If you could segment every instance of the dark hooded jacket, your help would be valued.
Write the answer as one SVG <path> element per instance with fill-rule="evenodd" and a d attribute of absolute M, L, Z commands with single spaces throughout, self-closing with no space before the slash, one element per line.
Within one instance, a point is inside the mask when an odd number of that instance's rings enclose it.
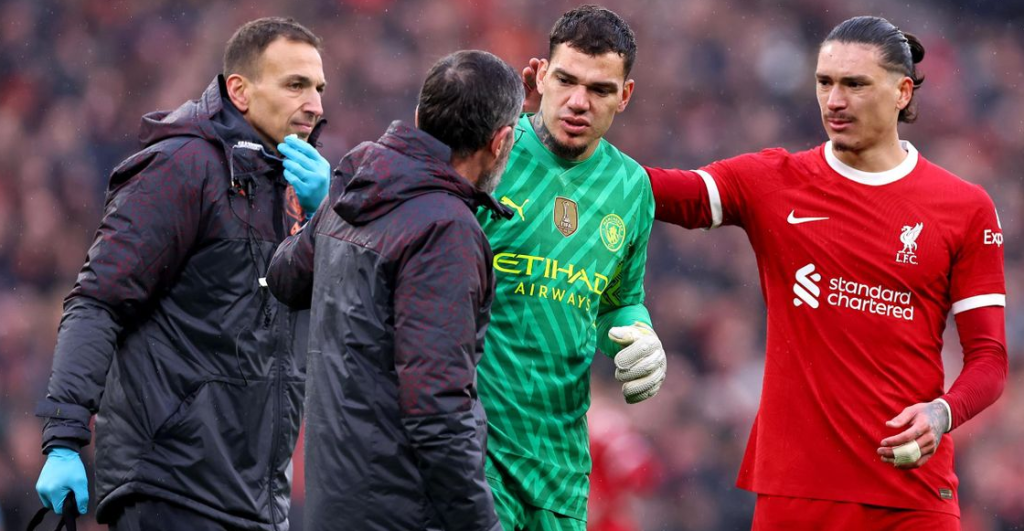
<path fill-rule="evenodd" d="M 273 294 L 296 309 L 312 306 L 307 407 L 305 526 L 310 531 L 345 529 L 393 531 L 432 529 L 481 531 L 500 529 L 484 474 L 486 417 L 477 396 L 476 367 L 481 355 L 494 290 L 490 247 L 473 214 L 481 205 L 508 218 L 512 213 L 472 186 L 450 166 L 450 149 L 429 135 L 396 121 L 378 141 L 363 143 L 347 155 L 336 170 L 327 202 L 297 236 L 288 239 L 275 254 L 268 279 Z"/>
<path fill-rule="evenodd" d="M 65 301 L 47 396 L 36 413 L 47 419 L 43 435 L 44 448 L 61 445 L 77 449 L 90 441 L 89 419 L 96 413 L 95 487 L 99 522 L 108 521 L 128 497 L 143 496 L 177 503 L 235 529 L 286 530 L 288 526 L 291 457 L 300 427 L 309 314 L 296 312 L 278 303 L 260 284 L 275 248 L 303 216 L 283 176 L 281 160 L 263 150 L 259 136 L 229 101 L 222 77 L 216 78 L 199 100 L 187 102 L 175 111 L 148 114 L 143 120 L 140 137 L 145 148 L 118 165 L 110 179 L 103 219 L 74 288 Z"/>

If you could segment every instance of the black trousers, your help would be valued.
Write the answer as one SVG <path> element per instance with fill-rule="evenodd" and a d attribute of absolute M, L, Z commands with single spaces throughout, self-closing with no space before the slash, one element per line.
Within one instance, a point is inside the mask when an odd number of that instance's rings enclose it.
<path fill-rule="evenodd" d="M 108 527 L 112 531 L 232 531 L 230 527 L 178 505 L 160 500 L 148 498 L 133 498 L 125 502 Z"/>

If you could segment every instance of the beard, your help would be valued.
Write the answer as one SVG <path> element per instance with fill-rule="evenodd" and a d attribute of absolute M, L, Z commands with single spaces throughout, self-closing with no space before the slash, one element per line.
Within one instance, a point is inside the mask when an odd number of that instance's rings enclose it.
<path fill-rule="evenodd" d="M 499 184 L 507 165 L 510 155 L 512 147 L 512 142 L 508 142 L 507 148 L 502 150 L 492 167 L 487 171 L 481 174 L 476 183 L 476 188 L 480 191 L 489 195 L 493 193 Z"/>
<path fill-rule="evenodd" d="M 832 140 L 832 147 L 834 151 L 839 152 L 851 152 L 856 151 L 855 147 L 851 144 L 845 143 L 841 141 Z"/>
<path fill-rule="evenodd" d="M 546 146 L 551 152 L 560 158 L 572 161 L 576 160 L 585 153 L 589 146 L 585 144 L 576 146 L 567 145 L 560 142 L 552 135 L 547 138 Z"/>
<path fill-rule="evenodd" d="M 558 157 L 566 160 L 575 161 L 586 152 L 589 146 L 585 144 L 578 146 L 567 145 L 558 141 L 544 123 L 542 113 L 539 112 L 530 120 L 538 137 L 548 150 Z"/>
<path fill-rule="evenodd" d="M 838 153 L 849 153 L 857 155 L 870 149 L 875 144 L 869 144 L 857 139 L 844 141 L 844 140 L 831 139 L 833 150 Z"/>

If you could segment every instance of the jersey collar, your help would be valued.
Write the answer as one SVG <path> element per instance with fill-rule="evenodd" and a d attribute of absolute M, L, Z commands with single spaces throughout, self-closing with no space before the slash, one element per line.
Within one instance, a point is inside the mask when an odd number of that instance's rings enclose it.
<path fill-rule="evenodd" d="M 916 167 L 919 158 L 917 150 L 909 141 L 901 140 L 900 145 L 907 153 L 907 157 L 897 166 L 889 170 L 881 172 L 867 172 L 856 169 L 840 161 L 833 152 L 831 140 L 825 143 L 824 150 L 825 158 L 829 166 L 837 173 L 846 178 L 858 183 L 871 186 L 882 186 L 898 181 L 913 171 Z"/>

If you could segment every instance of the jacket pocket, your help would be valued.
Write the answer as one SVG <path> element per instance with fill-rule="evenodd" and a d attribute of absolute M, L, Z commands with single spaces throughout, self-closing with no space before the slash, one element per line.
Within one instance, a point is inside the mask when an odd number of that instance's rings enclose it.
<path fill-rule="evenodd" d="M 270 491 L 267 484 L 272 475 L 269 471 L 286 465 L 280 463 L 285 452 L 278 449 L 277 457 L 273 456 L 275 423 L 291 423 L 294 417 L 285 414 L 275 415 L 275 404 L 285 405 L 289 402 L 276 397 L 274 382 L 248 379 L 247 385 L 240 379 L 218 377 L 203 382 L 181 402 L 179 406 L 154 433 L 149 452 L 144 458 L 144 468 L 139 471 L 147 482 L 156 482 L 163 487 L 204 504 L 241 517 L 265 521 L 269 518 Z M 292 430 L 298 428 L 278 426 L 278 430 Z"/>

